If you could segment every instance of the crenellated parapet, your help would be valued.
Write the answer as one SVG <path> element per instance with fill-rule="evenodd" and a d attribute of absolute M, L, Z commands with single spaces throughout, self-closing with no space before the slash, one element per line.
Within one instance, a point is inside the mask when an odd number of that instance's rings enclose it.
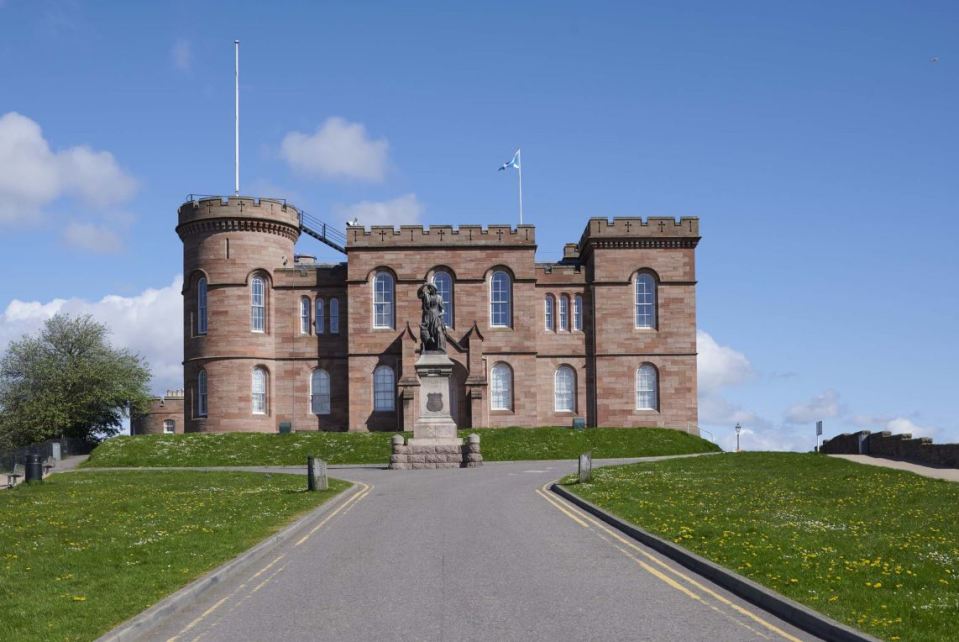
<path fill-rule="evenodd" d="M 300 234 L 300 214 L 297 208 L 283 200 L 247 197 L 225 197 L 214 196 L 192 199 L 182 204 L 178 210 L 178 224 L 176 230 L 181 239 L 194 234 L 238 231 L 243 232 L 256 232 L 280 235 L 295 241 Z"/>
<path fill-rule="evenodd" d="M 536 248 L 535 227 L 531 225 L 520 225 L 515 227 L 508 225 L 462 225 L 457 227 L 444 225 L 436 225 L 427 227 L 403 225 L 398 228 L 391 226 L 351 226 L 346 228 L 347 249 L 388 247 L 389 248 L 415 247 L 488 246 L 502 247 L 506 246 Z"/>
<path fill-rule="evenodd" d="M 677 219 L 670 217 L 650 217 L 644 220 L 640 217 L 618 217 L 611 220 L 604 218 L 590 218 L 577 246 L 577 254 L 582 254 L 589 248 L 695 248 L 700 238 L 699 231 L 699 219 L 695 217 L 684 217 Z"/>

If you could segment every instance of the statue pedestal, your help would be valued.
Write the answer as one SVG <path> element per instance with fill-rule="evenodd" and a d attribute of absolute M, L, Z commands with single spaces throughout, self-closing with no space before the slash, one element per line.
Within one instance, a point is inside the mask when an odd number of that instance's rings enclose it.
<path fill-rule="evenodd" d="M 476 467 L 482 464 L 478 436 L 472 435 L 467 446 L 457 435 L 457 427 L 451 415 L 450 397 L 451 393 L 450 381 L 454 364 L 444 352 L 424 352 L 414 366 L 420 382 L 419 417 L 413 428 L 413 437 L 404 445 L 400 436 L 394 438 L 390 468 L 396 469 L 422 469 Z"/>

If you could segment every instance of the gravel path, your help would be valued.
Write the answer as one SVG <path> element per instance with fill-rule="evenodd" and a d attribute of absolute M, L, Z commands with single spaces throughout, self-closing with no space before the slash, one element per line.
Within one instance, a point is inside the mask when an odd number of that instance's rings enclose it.
<path fill-rule="evenodd" d="M 959 469 L 940 468 L 936 468 L 902 461 L 864 455 L 848 455 L 836 454 L 831 456 L 863 464 L 891 468 L 915 473 L 922 476 L 950 481 L 959 482 Z"/>

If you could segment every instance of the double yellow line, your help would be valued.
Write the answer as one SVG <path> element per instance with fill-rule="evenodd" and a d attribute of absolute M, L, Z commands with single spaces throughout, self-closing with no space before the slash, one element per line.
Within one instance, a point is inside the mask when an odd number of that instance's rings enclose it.
<path fill-rule="evenodd" d="M 791 642 L 802 642 L 802 641 L 751 611 L 740 606 L 693 578 L 667 564 L 638 545 L 633 541 L 577 507 L 558 498 L 548 490 L 551 482 L 536 491 L 544 499 L 580 526 L 589 530 L 605 541 L 609 543 L 651 575 L 690 598 L 707 606 L 723 616 L 763 637 L 768 638 L 764 633 L 735 618 L 731 617 L 704 598 L 708 597 L 747 618 L 767 631 Z"/>
<path fill-rule="evenodd" d="M 286 557 L 286 553 L 281 553 L 240 585 L 228 595 L 220 599 L 191 622 L 174 636 L 168 639 L 167 642 L 175 642 L 197 626 L 222 606 Z M 361 482 L 354 482 L 360 488 L 302 537 L 294 543 L 293 548 L 300 546 L 304 543 L 335 516 L 340 513 L 345 514 L 354 506 L 374 489 L 374 485 Z M 266 585 L 285 569 L 285 563 L 251 589 L 249 593 L 232 608 L 234 608 Z M 195 642 L 205 635 L 206 631 L 194 638 Z"/>

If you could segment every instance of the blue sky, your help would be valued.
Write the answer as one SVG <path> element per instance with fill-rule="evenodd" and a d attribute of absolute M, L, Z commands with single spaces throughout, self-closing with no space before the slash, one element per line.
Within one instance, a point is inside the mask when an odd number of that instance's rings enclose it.
<path fill-rule="evenodd" d="M 588 216 L 699 215 L 703 237 L 698 254 L 702 426 L 728 447 L 736 420 L 746 427 L 744 447 L 812 447 L 814 418 L 824 418 L 827 435 L 859 428 L 915 431 L 942 441 L 959 441 L 955 329 L 959 320 L 957 237 L 959 109 L 959 5 L 947 2 L 852 2 L 432 3 L 97 3 L 0 0 L 0 262 L 13 277 L 0 281 L 0 344 L 35 328 L 54 311 L 91 312 L 112 325 L 115 341 L 144 353 L 154 365 L 156 390 L 178 386 L 180 243 L 174 232 L 177 206 L 187 194 L 232 192 L 233 39 L 241 39 L 241 189 L 246 193 L 286 197 L 320 219 L 460 224 L 517 222 L 515 179 L 495 169 L 522 145 L 526 220 L 538 226 L 539 260 L 558 259 L 564 242 L 577 240 Z M 339 261 L 307 237 L 298 250 Z"/>

